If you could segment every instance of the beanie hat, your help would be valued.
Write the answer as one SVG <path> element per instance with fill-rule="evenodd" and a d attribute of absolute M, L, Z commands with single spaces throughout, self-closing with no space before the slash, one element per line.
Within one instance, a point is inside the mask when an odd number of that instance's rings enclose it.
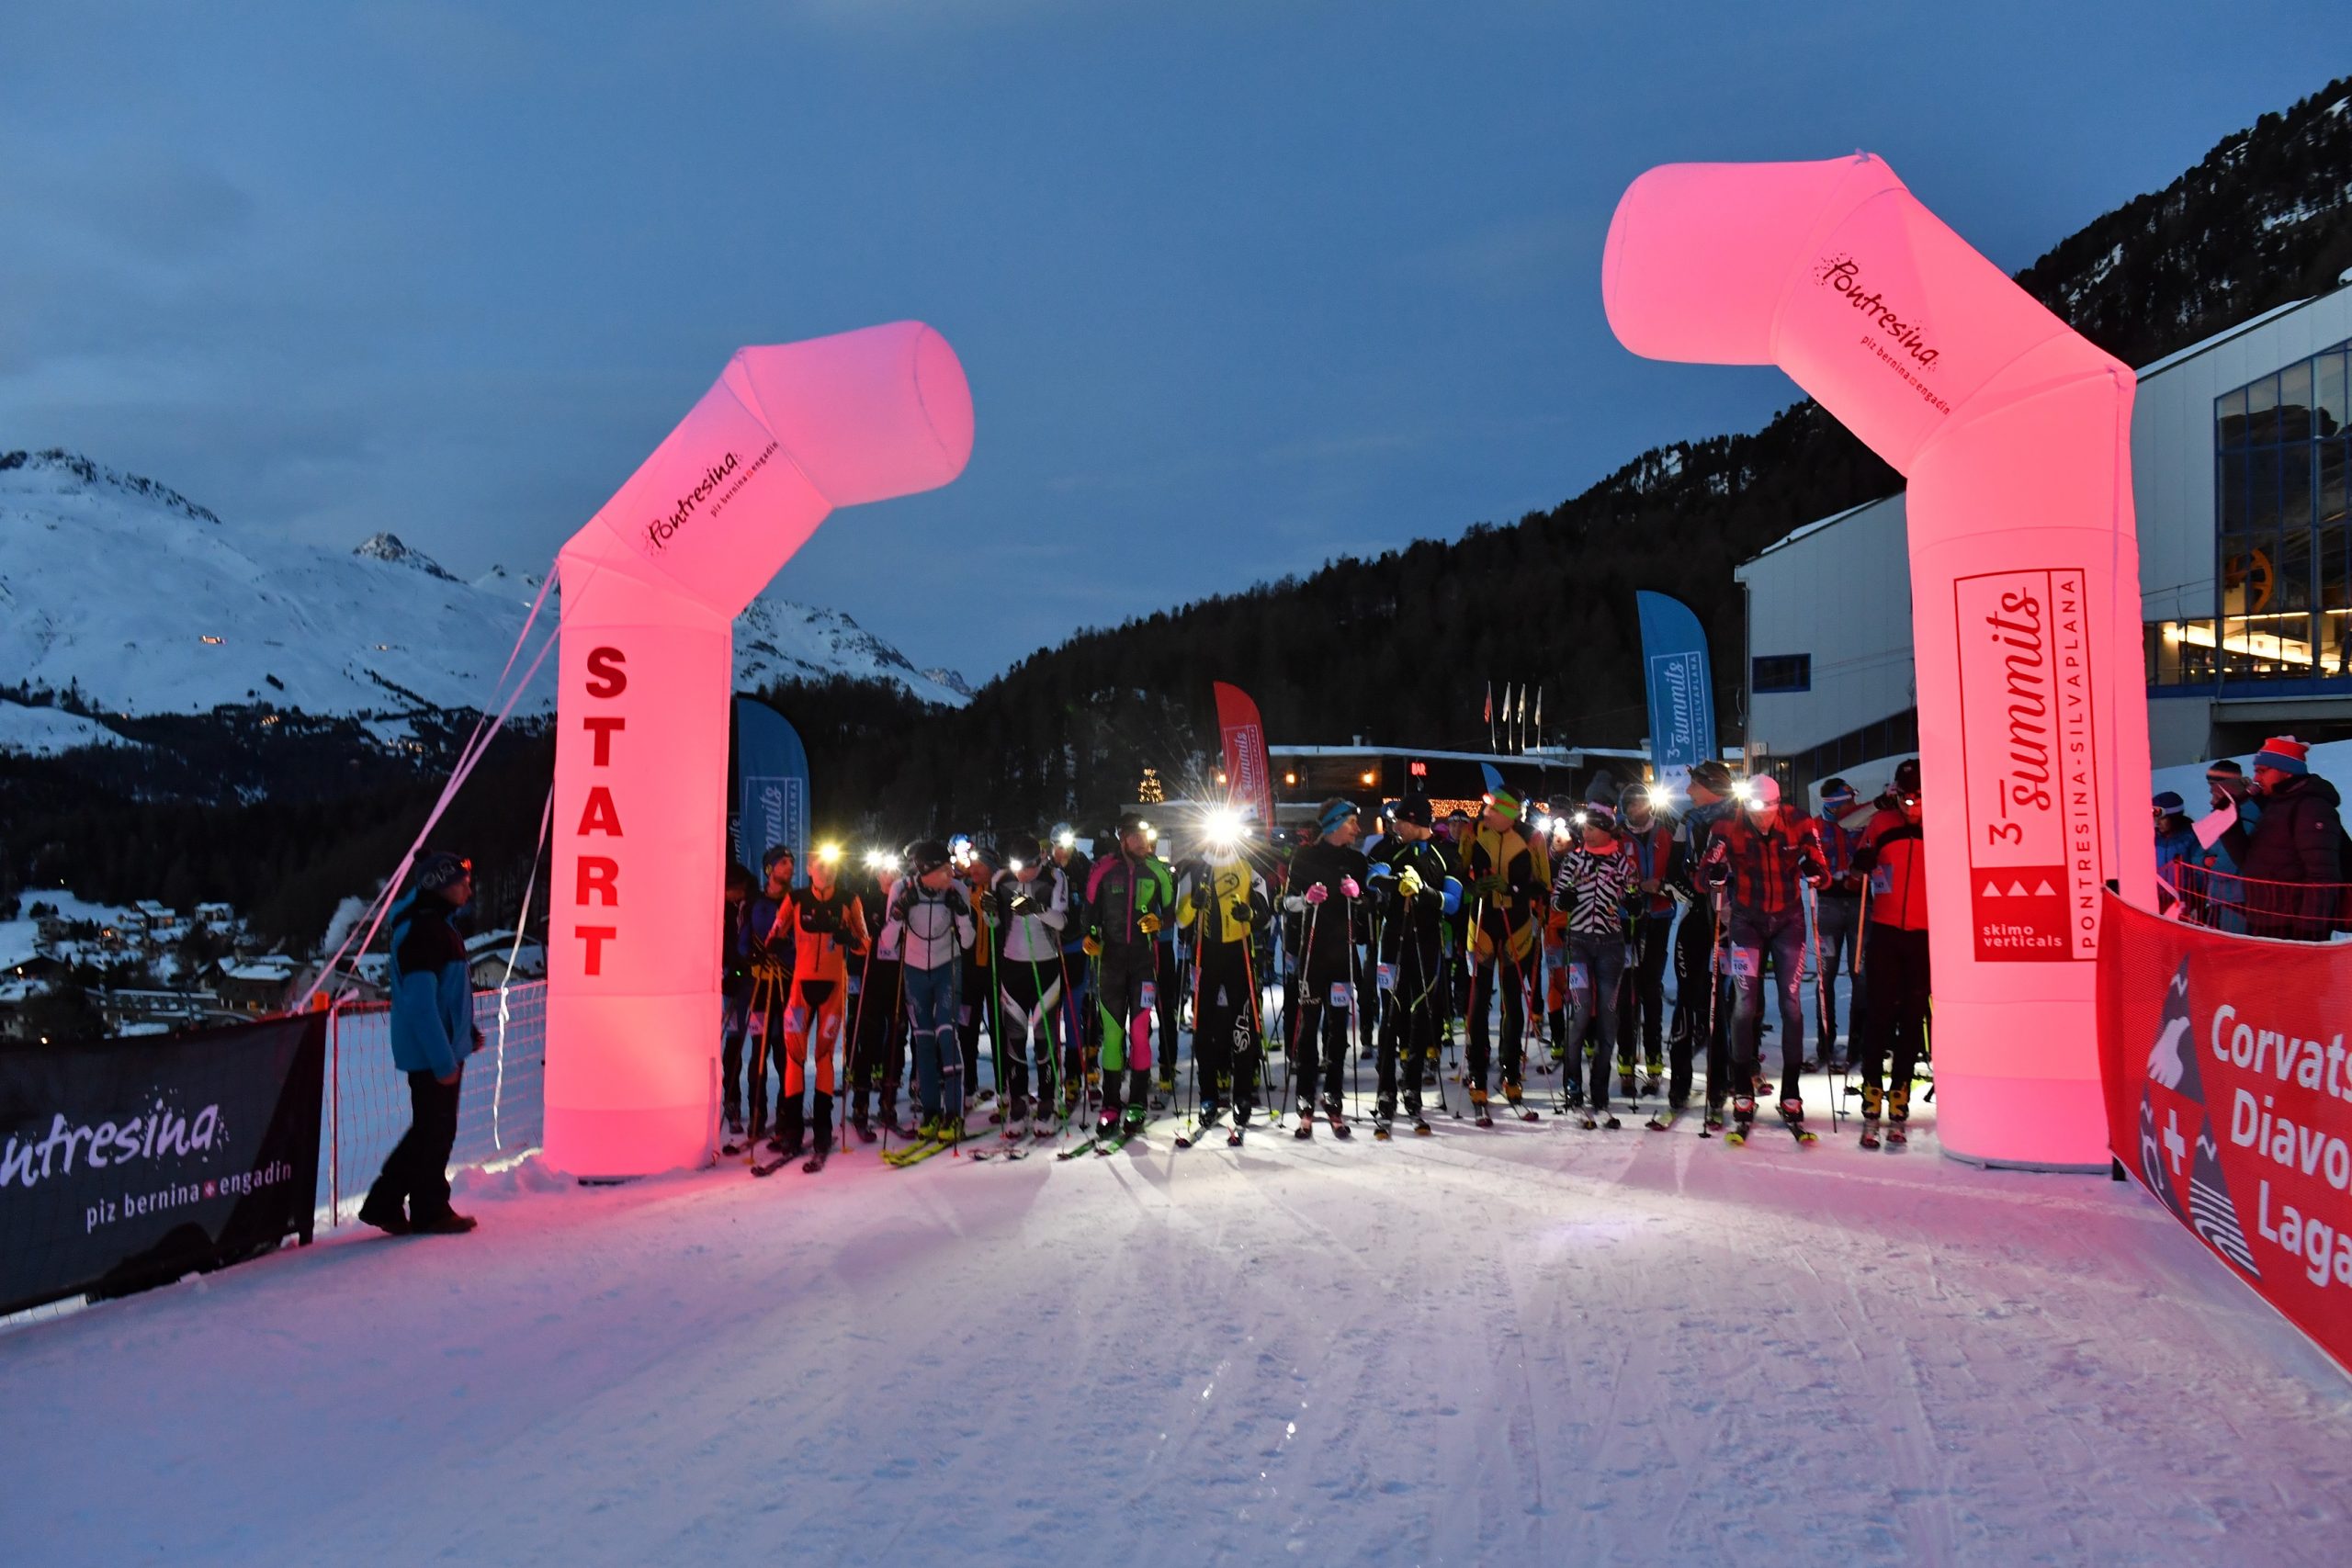
<path fill-rule="evenodd" d="M 2152 803 L 2154 808 L 2167 814 L 2176 814 L 2184 810 L 2185 804 L 2182 796 L 2176 792 L 2165 791 L 2154 795 Z"/>
<path fill-rule="evenodd" d="M 1613 830 L 1617 824 L 1617 813 L 1615 807 L 1606 800 L 1596 799 L 1586 802 L 1577 813 L 1588 825 L 1596 825 Z"/>
<path fill-rule="evenodd" d="M 1339 827 L 1360 814 L 1360 808 L 1353 801 L 1341 797 L 1336 797 L 1324 803 L 1318 811 L 1317 819 L 1318 831 L 1327 836 L 1336 831 Z"/>
<path fill-rule="evenodd" d="M 1748 783 L 1748 793 L 1751 803 L 1758 806 L 1777 806 L 1781 798 L 1781 787 L 1776 777 L 1768 773 L 1753 777 Z"/>
<path fill-rule="evenodd" d="M 418 863 L 417 886 L 421 890 L 434 891 L 451 886 L 471 874 L 470 861 L 451 852 L 439 851 L 427 853 Z"/>
<path fill-rule="evenodd" d="M 1519 797 L 1507 788 L 1497 788 L 1487 796 L 1487 804 L 1497 812 L 1508 820 L 1515 820 L 1521 812 L 1521 803 Z"/>
<path fill-rule="evenodd" d="M 925 874 L 949 863 L 951 857 L 948 846 L 936 839 L 925 839 L 910 846 L 906 856 L 917 876 Z"/>
<path fill-rule="evenodd" d="M 1645 807 L 1653 805 L 1647 787 L 1639 784 L 1627 784 L 1618 794 L 1617 807 L 1621 814 L 1638 803 Z"/>
<path fill-rule="evenodd" d="M 2206 775 L 2209 779 L 2222 778 L 2235 779 L 2244 777 L 2244 768 L 2233 759 L 2223 758 L 2210 763 L 2206 771 Z"/>
<path fill-rule="evenodd" d="M 1825 807 L 1830 807 L 1835 803 L 1850 803 L 1856 799 L 1857 793 L 1851 784 L 1842 778 L 1833 778 L 1823 784 L 1820 791 L 1820 798 Z"/>
<path fill-rule="evenodd" d="M 796 858 L 791 848 L 786 845 L 770 846 L 762 858 L 762 872 L 771 871 L 780 862 L 794 862 Z"/>
<path fill-rule="evenodd" d="M 1035 837 L 1025 834 L 1015 834 L 1009 837 L 1004 846 L 1004 852 L 1009 862 L 1020 863 L 1024 866 L 1035 866 L 1041 859 L 1039 843 Z"/>
<path fill-rule="evenodd" d="M 1729 768 L 1718 759 L 1709 759 L 1695 765 L 1690 772 L 1690 783 L 1705 788 L 1718 795 L 1728 795 L 1733 784 Z"/>
<path fill-rule="evenodd" d="M 2291 737 L 2274 737 L 2266 741 L 2254 761 L 2256 767 L 2267 767 L 2293 775 L 2302 775 L 2308 773 L 2307 745 Z"/>
<path fill-rule="evenodd" d="M 1430 803 L 1426 798 L 1415 797 L 1398 803 L 1393 814 L 1395 820 L 1425 828 L 1433 826 L 1433 813 Z"/>
<path fill-rule="evenodd" d="M 1921 774 L 1919 759 L 1908 758 L 1897 764 L 1893 774 L 1893 787 L 1898 794 L 1918 794 L 1921 790 Z"/>

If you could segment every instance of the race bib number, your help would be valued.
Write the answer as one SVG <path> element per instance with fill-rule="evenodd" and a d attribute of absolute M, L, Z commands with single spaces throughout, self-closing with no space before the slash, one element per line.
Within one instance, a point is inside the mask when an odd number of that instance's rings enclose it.
<path fill-rule="evenodd" d="M 1331 984 L 1329 995 L 1329 1003 L 1334 1008 L 1346 1008 L 1351 1004 L 1352 994 L 1352 987 L 1348 982 L 1340 981 Z"/>
<path fill-rule="evenodd" d="M 1893 885 L 1891 865 L 1882 863 L 1873 867 L 1869 879 L 1871 891 L 1875 895 L 1891 894 Z"/>
<path fill-rule="evenodd" d="M 1568 984 L 1573 990 L 1581 992 L 1589 990 L 1590 982 L 1588 965 L 1580 962 L 1572 962 L 1567 966 Z"/>
<path fill-rule="evenodd" d="M 1377 965 L 1377 985 L 1380 989 L 1385 991 L 1394 991 L 1396 987 L 1396 964 L 1389 963 L 1383 963 Z"/>
<path fill-rule="evenodd" d="M 1148 981 L 1141 985 L 1139 995 L 1139 1006 L 1144 1012 L 1150 1012 L 1156 1009 L 1156 983 Z"/>
<path fill-rule="evenodd" d="M 1732 947 L 1726 951 L 1725 972 L 1734 978 L 1751 979 L 1761 977 L 1761 949 Z"/>

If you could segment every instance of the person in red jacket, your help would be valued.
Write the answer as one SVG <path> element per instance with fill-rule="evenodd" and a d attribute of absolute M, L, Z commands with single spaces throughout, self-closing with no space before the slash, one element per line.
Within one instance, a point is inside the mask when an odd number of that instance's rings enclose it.
<path fill-rule="evenodd" d="M 1850 863 L 1854 870 L 1868 877 L 1868 925 L 1862 948 L 1868 964 L 1867 1022 L 1863 1052 L 1863 1146 L 1876 1146 L 1882 1102 L 1892 1122 L 1890 1135 L 1895 1143 L 1905 1141 L 1912 1077 L 1924 1044 L 1930 994 L 1927 882 L 1918 761 L 1911 758 L 1897 766 L 1890 803 L 1883 804 L 1868 823 Z M 1894 1089 L 1883 1094 L 1882 1067 L 1891 1051 Z"/>
<path fill-rule="evenodd" d="M 1755 1114 L 1765 959 L 1770 957 L 1780 1013 L 1782 1064 L 1780 1113 L 1790 1128 L 1802 1132 L 1804 1111 L 1800 1077 L 1804 1047 L 1801 997 L 1807 930 L 1799 883 L 1818 886 L 1826 875 L 1826 863 L 1813 819 L 1782 800 L 1778 780 L 1766 773 L 1748 781 L 1745 808 L 1726 818 L 1713 830 L 1702 863 L 1702 881 L 1729 892 L 1728 963 L 1734 987 L 1730 1072 L 1719 1077 L 1711 1050 L 1708 1092 L 1711 1111 L 1731 1089 L 1736 1130 L 1744 1135 Z"/>

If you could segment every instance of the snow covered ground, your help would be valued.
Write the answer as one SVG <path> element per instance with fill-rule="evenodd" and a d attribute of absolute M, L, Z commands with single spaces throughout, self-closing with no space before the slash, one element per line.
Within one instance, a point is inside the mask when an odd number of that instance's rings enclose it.
<path fill-rule="evenodd" d="M 1735 1152 L 1685 1121 L 1670 1134 L 1441 1122 L 1434 1138 L 1172 1147 L 1169 1122 L 1117 1157 L 884 1167 L 862 1148 L 819 1175 L 750 1180 L 738 1168 L 598 1190 L 558 1183 L 534 1163 L 462 1185 L 483 1229 L 468 1238 L 393 1240 L 354 1232 L 220 1275 L 0 1334 L 0 1508 L 17 1561 L 655 1562 L 1070 1562 L 1476 1563 L 1665 1562 L 2339 1563 L 2352 1503 L 2352 1385 L 2137 1190 L 2100 1179 L 1986 1172 L 1938 1157 L 1930 1134 L 1903 1152 L 1863 1153 L 1845 1135 L 1804 1151 L 1773 1131 Z"/>

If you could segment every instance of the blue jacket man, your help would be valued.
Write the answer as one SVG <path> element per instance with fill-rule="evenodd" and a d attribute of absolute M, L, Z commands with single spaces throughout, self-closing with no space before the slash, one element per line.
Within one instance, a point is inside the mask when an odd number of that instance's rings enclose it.
<path fill-rule="evenodd" d="M 458 1234 L 474 1229 L 476 1222 L 450 1208 L 447 1168 L 457 1133 L 464 1058 L 481 1047 L 481 1035 L 472 1021 L 472 999 L 464 943 L 453 919 L 472 897 L 470 863 L 449 852 L 434 852 L 419 861 L 413 886 L 393 908 L 390 920 L 390 1035 L 395 1066 L 409 1078 L 413 1124 L 389 1156 L 359 1212 L 362 1221 L 391 1234 Z"/>

